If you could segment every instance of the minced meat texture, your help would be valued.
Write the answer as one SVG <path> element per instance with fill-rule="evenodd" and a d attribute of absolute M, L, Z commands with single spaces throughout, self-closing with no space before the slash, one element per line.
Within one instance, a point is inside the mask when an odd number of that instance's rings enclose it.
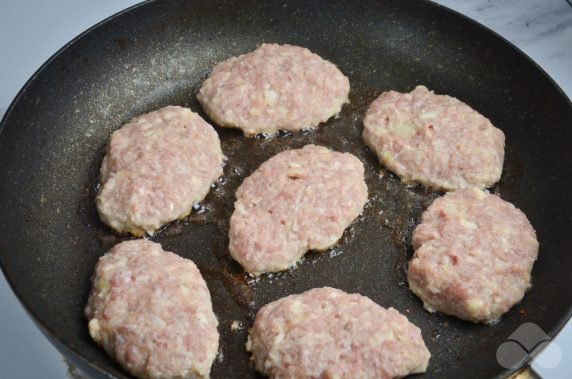
<path fill-rule="evenodd" d="M 262 44 L 259 48 L 250 53 L 231 58 L 215 66 L 210 76 L 203 84 L 197 96 L 204 110 L 214 122 L 223 127 L 241 128 L 246 136 L 252 136 L 259 133 L 269 133 L 281 130 L 295 131 L 305 128 L 313 128 L 340 112 L 342 105 L 347 102 L 350 86 L 348 78 L 332 63 L 325 60 L 305 48 L 290 45 Z"/>
<path fill-rule="evenodd" d="M 344 231 L 362 211 L 367 199 L 367 187 L 364 180 L 364 167 L 360 160 L 348 153 L 335 152 L 320 146 L 308 145 L 301 149 L 287 150 L 276 155 L 265 162 L 251 175 L 245 179 L 237 191 L 234 211 L 230 220 L 229 247 L 232 257 L 240 263 L 248 273 L 255 274 L 284 270 L 293 265 L 309 250 L 324 250 L 335 244 L 341 237 Z"/>
<path fill-rule="evenodd" d="M 504 160 L 504 135 L 501 130 L 493 126 L 489 120 L 458 99 L 444 95 L 437 95 L 423 86 L 419 86 L 409 93 L 402 93 L 391 91 L 382 93 L 368 108 L 364 121 L 363 137 L 365 142 L 377 155 L 382 164 L 401 177 L 402 181 L 409 183 L 417 182 L 432 188 L 448 191 L 475 186 L 481 188 L 489 187 L 500 179 Z"/>
<path fill-rule="evenodd" d="M 523 298 L 526 291 L 531 285 L 531 271 L 538 254 L 539 244 L 534 230 L 524 213 L 499 197 L 474 188 L 448 193 L 435 201 L 423 214 L 421 223 L 414 229 L 412 240 L 415 253 L 407 271 L 410 289 L 423 300 L 425 308 L 431 312 L 438 311 L 474 322 L 493 322 Z"/>

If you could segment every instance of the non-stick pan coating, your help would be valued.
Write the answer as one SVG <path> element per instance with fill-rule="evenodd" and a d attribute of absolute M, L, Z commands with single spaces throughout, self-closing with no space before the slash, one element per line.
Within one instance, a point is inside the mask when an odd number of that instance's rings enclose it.
<path fill-rule="evenodd" d="M 384 307 L 395 307 L 420 327 L 432 356 L 426 378 L 490 377 L 504 372 L 495 357 L 497 347 L 523 322 L 535 322 L 552 337 L 570 316 L 572 254 L 568 251 L 572 221 L 570 158 L 572 147 L 572 108 L 568 100 L 539 68 L 504 40 L 465 18 L 429 2 L 408 0 L 332 2 L 328 1 L 177 1 L 149 2 L 114 17 L 81 36 L 52 58 L 28 83 L 4 117 L 0 145 L 0 263 L 16 294 L 50 339 L 91 374 L 106 372 L 121 378 L 127 375 L 90 339 L 83 313 L 96 260 L 114 244 L 129 237 L 116 235 L 99 221 L 94 204 L 98 171 L 109 135 L 132 117 L 169 104 L 184 105 L 202 113 L 194 95 L 216 62 L 255 49 L 262 41 L 301 45 L 335 63 L 351 80 L 350 102 L 337 117 L 315 131 L 266 139 L 245 139 L 239 131 L 217 128 L 227 160 L 222 180 L 187 220 L 170 225 L 153 238 L 165 248 L 195 261 L 206 279 L 220 323 L 221 350 L 212 370 L 212 378 L 256 377 L 244 347 L 248 328 L 260 306 L 285 295 L 327 285 L 366 295 Z M 440 194 L 418 186 L 408 187 L 382 168 L 361 140 L 362 118 L 369 103 L 384 90 L 409 91 L 419 84 L 459 98 L 486 116 L 506 134 L 506 160 L 502 181 L 491 190 L 525 211 L 537 231 L 542 249 L 533 272 L 533 290 L 494 326 L 476 325 L 438 314 L 428 314 L 406 286 L 406 263 L 411 257 L 410 235 L 422 212 Z M 259 164 L 279 151 L 302 146 L 310 142 L 353 153 L 365 164 L 370 198 L 363 216 L 348 229 L 338 246 L 324 253 L 311 253 L 292 271 L 249 280 L 229 255 L 227 232 L 236 188 Z M 229 329 L 235 319 L 244 327 L 235 333 Z"/>

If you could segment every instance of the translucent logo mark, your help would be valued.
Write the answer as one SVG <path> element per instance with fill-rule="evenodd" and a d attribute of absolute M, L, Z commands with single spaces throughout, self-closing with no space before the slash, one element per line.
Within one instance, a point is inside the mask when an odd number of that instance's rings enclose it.
<path fill-rule="evenodd" d="M 560 364 L 562 357 L 562 352 L 558 346 L 550 341 L 550 338 L 538 325 L 528 322 L 521 325 L 508 337 L 506 341 L 499 346 L 496 353 L 496 357 L 499 364 L 503 367 L 509 369 L 515 369 L 520 367 L 525 359 L 528 358 L 535 360 L 536 364 L 543 368 L 548 369 L 556 367 Z M 544 354 L 537 358 L 538 354 L 544 350 Z"/>

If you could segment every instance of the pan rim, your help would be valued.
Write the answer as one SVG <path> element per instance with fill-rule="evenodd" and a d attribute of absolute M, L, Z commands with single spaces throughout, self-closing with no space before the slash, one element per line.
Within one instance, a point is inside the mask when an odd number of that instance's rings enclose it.
<path fill-rule="evenodd" d="M 118 12 L 95 24 L 73 38 L 59 49 L 51 56 L 35 71 L 18 92 L 8 107 L 0 122 L 0 138 L 2 138 L 2 133 L 9 122 L 13 111 L 30 86 L 44 71 L 53 61 L 73 47 L 78 42 L 103 26 L 115 22 L 118 18 L 139 8 L 148 6 L 153 3 L 158 3 L 163 0 L 146 0 Z M 442 12 L 449 12 L 449 15 L 470 23 L 482 33 L 488 33 L 497 40 L 502 41 L 505 47 L 518 54 L 520 58 L 530 63 L 554 88 L 561 98 L 565 99 L 568 107 L 572 109 L 572 101 L 548 73 L 529 56 L 504 37 L 488 27 L 452 9 L 429 0 L 420 0 L 427 6 L 438 8 Z M 107 374 L 107 372 L 84 355 L 61 340 L 60 336 L 49 325 L 45 325 L 27 302 L 24 296 L 17 290 L 13 279 L 8 271 L 2 254 L 0 254 L 0 267 L 11 289 L 22 306 L 38 327 L 48 338 L 53 345 L 56 340 L 58 349 L 64 348 L 71 352 L 84 363 L 103 374 Z M 568 307 L 566 315 L 557 322 L 547 333 L 554 339 L 572 317 L 572 302 Z M 512 370 L 508 369 L 503 373 L 510 373 L 520 370 L 516 369 Z M 525 364 L 531 360 L 527 359 Z"/>

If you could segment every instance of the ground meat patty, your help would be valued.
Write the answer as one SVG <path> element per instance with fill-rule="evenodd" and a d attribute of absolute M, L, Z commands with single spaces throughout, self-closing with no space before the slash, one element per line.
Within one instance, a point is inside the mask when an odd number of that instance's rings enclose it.
<path fill-rule="evenodd" d="M 439 311 L 473 322 L 491 322 L 496 320 L 522 298 L 531 284 L 531 270 L 537 257 L 539 245 L 535 232 L 525 215 L 511 204 L 498 197 L 474 188 L 449 193 L 435 201 L 422 216 L 422 221 L 413 232 L 413 247 L 416 253 L 409 265 L 408 276 L 410 289 L 423 300 L 425 308 L 430 312 Z"/>
<path fill-rule="evenodd" d="M 221 126 L 240 128 L 248 136 L 264 132 L 273 132 L 279 130 L 297 131 L 303 128 L 312 128 L 325 121 L 340 111 L 343 104 L 348 101 L 349 81 L 335 65 L 304 48 L 290 45 L 262 44 L 259 48 L 250 53 L 231 58 L 215 66 L 210 76 L 203 84 L 197 96 L 204 109 L 211 119 Z"/>
<path fill-rule="evenodd" d="M 247 343 L 247 350 L 252 351 L 252 358 L 258 371 L 272 378 L 389 378 L 402 377 L 412 373 L 420 373 L 426 370 L 430 356 L 422 338 L 421 331 L 393 308 L 385 309 L 364 296 L 357 294 L 349 294 L 337 289 L 325 287 L 311 290 L 301 294 L 289 296 L 266 305 L 258 312 Z"/>
<path fill-rule="evenodd" d="M 418 86 L 410 93 L 400 93 L 393 91 L 382 93 L 370 106 L 365 117 L 363 137 L 366 143 L 377 155 L 381 163 L 401 177 L 404 182 L 418 182 L 427 186 L 448 191 L 475 186 L 481 188 L 489 187 L 501 178 L 504 155 L 504 135 L 502 131 L 494 127 L 489 120 L 458 99 L 444 95 L 436 95 L 423 86 Z"/>
<path fill-rule="evenodd" d="M 92 289 L 85 312 L 89 322 L 89 332 L 92 338 L 133 375 L 143 378 L 208 378 L 211 365 L 217 354 L 219 337 L 217 330 L 218 322 L 213 312 L 209 291 L 199 271 L 193 262 L 170 252 L 163 251 L 160 244 L 144 240 L 133 240 L 116 245 L 100 259 L 96 266 Z"/>
<path fill-rule="evenodd" d="M 364 168 L 362 163 L 351 154 L 334 152 L 324 147 L 308 145 L 303 148 L 281 152 L 262 164 L 251 176 L 247 177 L 238 189 L 236 195 L 235 209 L 230 221 L 230 253 L 249 273 L 256 274 L 283 270 L 294 264 L 307 250 L 324 250 L 333 245 L 339 240 L 345 229 L 362 211 L 367 199 L 367 187 L 364 181 Z"/>
<path fill-rule="evenodd" d="M 188 109 L 174 106 L 170 106 L 136 117 L 123 127 L 112 134 L 100 172 L 101 188 L 97 197 L 97 208 L 102 221 L 118 232 L 129 232 L 140 237 L 146 232 L 150 234 L 163 225 L 174 220 L 183 218 L 189 214 L 194 203 L 203 199 L 209 191 L 211 185 L 222 173 L 223 156 L 218 136 L 214 129 L 199 116 Z"/>

